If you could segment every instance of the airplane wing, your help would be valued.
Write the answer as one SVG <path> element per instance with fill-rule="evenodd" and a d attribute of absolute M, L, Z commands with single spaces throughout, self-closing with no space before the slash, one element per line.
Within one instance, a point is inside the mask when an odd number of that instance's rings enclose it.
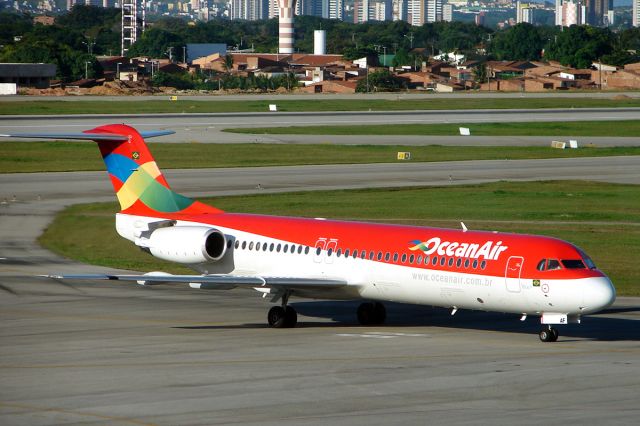
<path fill-rule="evenodd" d="M 55 139 L 62 140 L 99 140 L 124 141 L 128 140 L 128 136 L 116 134 L 102 133 L 79 132 L 77 133 L 26 133 L 4 134 L 0 134 L 0 137 L 25 138 Z M 169 130 L 154 130 L 152 131 L 139 131 L 140 135 L 144 138 L 149 138 L 173 134 L 176 132 Z"/>
<path fill-rule="evenodd" d="M 271 287 L 291 289 L 333 289 L 346 286 L 348 282 L 340 280 L 285 277 L 245 276 L 221 275 L 155 275 L 151 274 L 143 275 L 119 275 L 97 274 L 70 274 L 68 275 L 47 275 L 43 277 L 62 280 L 99 280 L 132 281 L 145 285 L 150 285 L 170 283 L 188 283 L 192 288 L 201 289 L 227 289 L 235 287 Z"/>

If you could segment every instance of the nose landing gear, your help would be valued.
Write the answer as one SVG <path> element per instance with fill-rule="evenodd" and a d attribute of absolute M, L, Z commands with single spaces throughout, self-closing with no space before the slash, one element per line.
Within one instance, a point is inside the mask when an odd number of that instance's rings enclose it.
<path fill-rule="evenodd" d="M 544 328 L 540 331 L 539 336 L 540 340 L 544 342 L 556 342 L 558 339 L 559 334 L 557 329 L 554 328 L 549 325 L 549 326 Z"/>

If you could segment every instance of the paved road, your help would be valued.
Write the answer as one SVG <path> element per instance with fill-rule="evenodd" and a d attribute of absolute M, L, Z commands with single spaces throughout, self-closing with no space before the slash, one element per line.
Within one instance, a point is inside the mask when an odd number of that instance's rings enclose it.
<path fill-rule="evenodd" d="M 37 246 L 35 239 L 57 210 L 70 203 L 114 199 L 104 172 L 0 175 L 0 225 L 0 424 L 13 425 L 85 424 L 96 425 L 133 424 L 346 425 L 409 424 L 475 424 L 486 421 L 499 425 L 576 423 L 585 424 L 634 424 L 640 414 L 636 399 L 640 388 L 640 298 L 620 298 L 611 310 L 585 319 L 582 325 L 563 328 L 560 342 L 548 346 L 537 340 L 538 325 L 534 319 L 521 323 L 516 316 L 459 311 L 453 318 L 445 310 L 390 304 L 388 326 L 367 328 L 356 326 L 354 303 L 294 300 L 302 326 L 292 330 L 265 329 L 267 303 L 251 291 L 201 292 L 175 287 L 142 288 L 136 285 L 80 283 L 66 284 L 33 278 L 34 273 L 106 270 L 61 259 Z M 534 179 L 583 178 L 640 184 L 640 157 L 591 159 L 472 162 L 165 171 L 168 179 L 179 192 L 208 195 L 323 188 L 467 183 L 500 179 Z"/>
<path fill-rule="evenodd" d="M 401 144 L 422 145 L 426 144 L 487 145 L 516 145 L 537 144 L 548 145 L 551 140 L 567 140 L 569 137 L 462 137 L 454 135 L 446 137 L 412 136 L 313 136 L 246 135 L 221 132 L 224 128 L 241 127 L 327 125 L 338 125 L 357 124 L 361 125 L 380 124 L 396 125 L 422 123 L 466 123 L 540 121 L 588 121 L 640 119 L 640 108 L 616 109 L 504 110 L 432 111 L 382 112 L 268 113 L 190 114 L 173 114 L 58 116 L 0 116 L 0 133 L 43 132 L 51 133 L 62 132 L 76 132 L 92 128 L 98 125 L 122 122 L 142 130 L 157 129 L 170 129 L 176 131 L 175 135 L 153 139 L 159 142 L 242 143 L 252 142 L 295 143 Z M 640 145 L 640 136 L 629 138 L 577 138 L 583 143 L 595 143 L 602 146 Z M 473 135 L 473 124 L 470 129 Z"/>

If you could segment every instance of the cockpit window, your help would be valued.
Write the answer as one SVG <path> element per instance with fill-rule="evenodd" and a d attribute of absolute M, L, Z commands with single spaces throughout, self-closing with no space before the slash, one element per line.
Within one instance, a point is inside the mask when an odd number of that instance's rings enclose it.
<path fill-rule="evenodd" d="M 561 266 L 559 261 L 555 259 L 549 259 L 547 265 L 547 270 L 556 270 L 561 269 Z"/>
<path fill-rule="evenodd" d="M 578 259 L 572 259 L 564 260 L 564 259 L 561 261 L 563 266 L 568 269 L 585 269 L 585 265 L 582 260 Z"/>
<path fill-rule="evenodd" d="M 597 268 L 595 264 L 592 259 L 587 256 L 584 256 L 584 261 L 586 265 L 589 269 L 595 269 Z"/>
<path fill-rule="evenodd" d="M 540 271 L 544 271 L 546 268 L 546 259 L 543 259 L 539 261 L 536 268 Z"/>
<path fill-rule="evenodd" d="M 579 252 L 587 268 L 591 269 L 595 269 L 597 268 L 595 264 L 591 258 L 582 251 L 580 249 Z"/>

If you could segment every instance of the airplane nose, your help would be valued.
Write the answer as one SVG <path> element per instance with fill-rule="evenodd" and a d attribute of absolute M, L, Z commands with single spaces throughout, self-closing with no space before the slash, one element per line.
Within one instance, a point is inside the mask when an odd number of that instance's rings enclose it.
<path fill-rule="evenodd" d="M 613 304 L 616 298 L 616 291 L 611 281 L 606 277 L 591 278 L 583 290 L 583 313 L 591 313 L 599 311 Z"/>

